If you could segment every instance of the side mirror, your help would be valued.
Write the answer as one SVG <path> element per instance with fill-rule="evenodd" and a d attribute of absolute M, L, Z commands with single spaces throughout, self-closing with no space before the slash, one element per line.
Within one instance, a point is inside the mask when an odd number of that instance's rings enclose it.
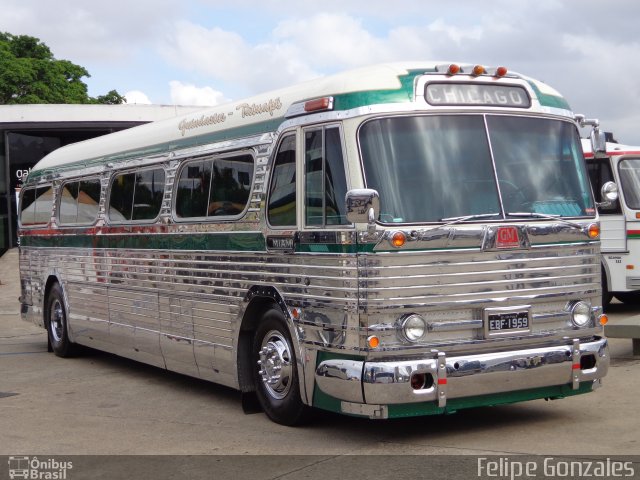
<path fill-rule="evenodd" d="M 345 198 L 347 220 L 352 223 L 367 223 L 369 233 L 375 232 L 375 224 L 379 214 L 380 208 L 379 195 L 377 191 L 373 189 L 354 189 L 347 192 Z"/>
<path fill-rule="evenodd" d="M 591 131 L 590 138 L 592 150 L 594 154 L 599 153 L 606 153 L 606 139 L 605 132 L 602 131 L 597 127 Z"/>
<path fill-rule="evenodd" d="M 609 181 L 602 185 L 601 190 L 601 197 L 602 201 L 597 204 L 598 207 L 608 207 L 612 205 L 618 198 L 619 194 L 617 185 L 615 182 Z"/>

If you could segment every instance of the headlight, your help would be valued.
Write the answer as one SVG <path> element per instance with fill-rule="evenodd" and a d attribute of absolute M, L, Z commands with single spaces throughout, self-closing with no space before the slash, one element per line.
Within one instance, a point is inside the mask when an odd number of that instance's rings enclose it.
<path fill-rule="evenodd" d="M 571 320 L 574 326 L 581 328 L 591 325 L 591 307 L 590 303 L 583 301 L 579 301 L 574 303 L 571 307 Z"/>
<path fill-rule="evenodd" d="M 427 327 L 425 320 L 420 316 L 415 314 L 411 314 L 407 316 L 400 319 L 400 324 L 402 333 L 405 339 L 411 342 L 415 342 L 421 339 L 425 335 Z"/>

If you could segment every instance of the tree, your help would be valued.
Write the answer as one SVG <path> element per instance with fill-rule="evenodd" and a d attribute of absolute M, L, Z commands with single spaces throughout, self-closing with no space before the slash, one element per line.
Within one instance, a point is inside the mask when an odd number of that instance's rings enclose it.
<path fill-rule="evenodd" d="M 91 77 L 86 69 L 67 60 L 55 59 L 50 49 L 37 38 L 24 35 L 17 36 L 0 31 L 0 104 L 32 104 L 36 103 L 57 104 L 86 104 L 90 103 L 115 104 L 122 104 L 126 99 L 113 89 L 105 95 L 94 98 L 88 95 L 87 85 L 82 81 L 82 77 Z"/>

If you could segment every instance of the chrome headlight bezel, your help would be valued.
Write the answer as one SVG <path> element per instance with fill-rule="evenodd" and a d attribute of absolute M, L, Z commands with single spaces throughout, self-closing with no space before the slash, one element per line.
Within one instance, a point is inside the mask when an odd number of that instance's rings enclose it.
<path fill-rule="evenodd" d="M 590 302 L 581 300 L 573 302 L 569 305 L 570 317 L 572 325 L 577 328 L 586 328 L 593 327 L 593 321 L 592 308 Z"/>
<path fill-rule="evenodd" d="M 427 332 L 427 324 L 424 318 L 417 314 L 412 314 L 405 315 L 400 318 L 398 323 L 399 327 L 399 332 L 404 340 L 411 343 L 415 343 L 424 338 Z"/>

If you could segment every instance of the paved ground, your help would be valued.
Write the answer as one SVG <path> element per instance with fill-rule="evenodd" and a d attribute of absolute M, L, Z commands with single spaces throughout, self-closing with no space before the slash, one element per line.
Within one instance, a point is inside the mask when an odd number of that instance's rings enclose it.
<path fill-rule="evenodd" d="M 470 410 L 449 416 L 416 418 L 390 421 L 372 421 L 322 413 L 312 425 L 302 428 L 287 428 L 272 423 L 263 414 L 245 415 L 242 411 L 238 394 L 232 390 L 95 351 L 74 359 L 61 359 L 47 352 L 45 332 L 19 319 L 18 302 L 17 252 L 13 249 L 0 259 L 0 455 L 32 454 L 45 455 L 94 454 L 285 454 L 289 455 L 390 454 L 487 454 L 510 455 L 525 453 L 548 455 L 632 455 L 640 453 L 640 425 L 638 421 L 640 390 L 640 357 L 633 357 L 630 340 L 611 340 L 612 366 L 603 388 L 591 394 L 550 402 L 542 400 L 508 406 Z M 612 322 L 640 312 L 640 307 L 612 305 Z"/>

